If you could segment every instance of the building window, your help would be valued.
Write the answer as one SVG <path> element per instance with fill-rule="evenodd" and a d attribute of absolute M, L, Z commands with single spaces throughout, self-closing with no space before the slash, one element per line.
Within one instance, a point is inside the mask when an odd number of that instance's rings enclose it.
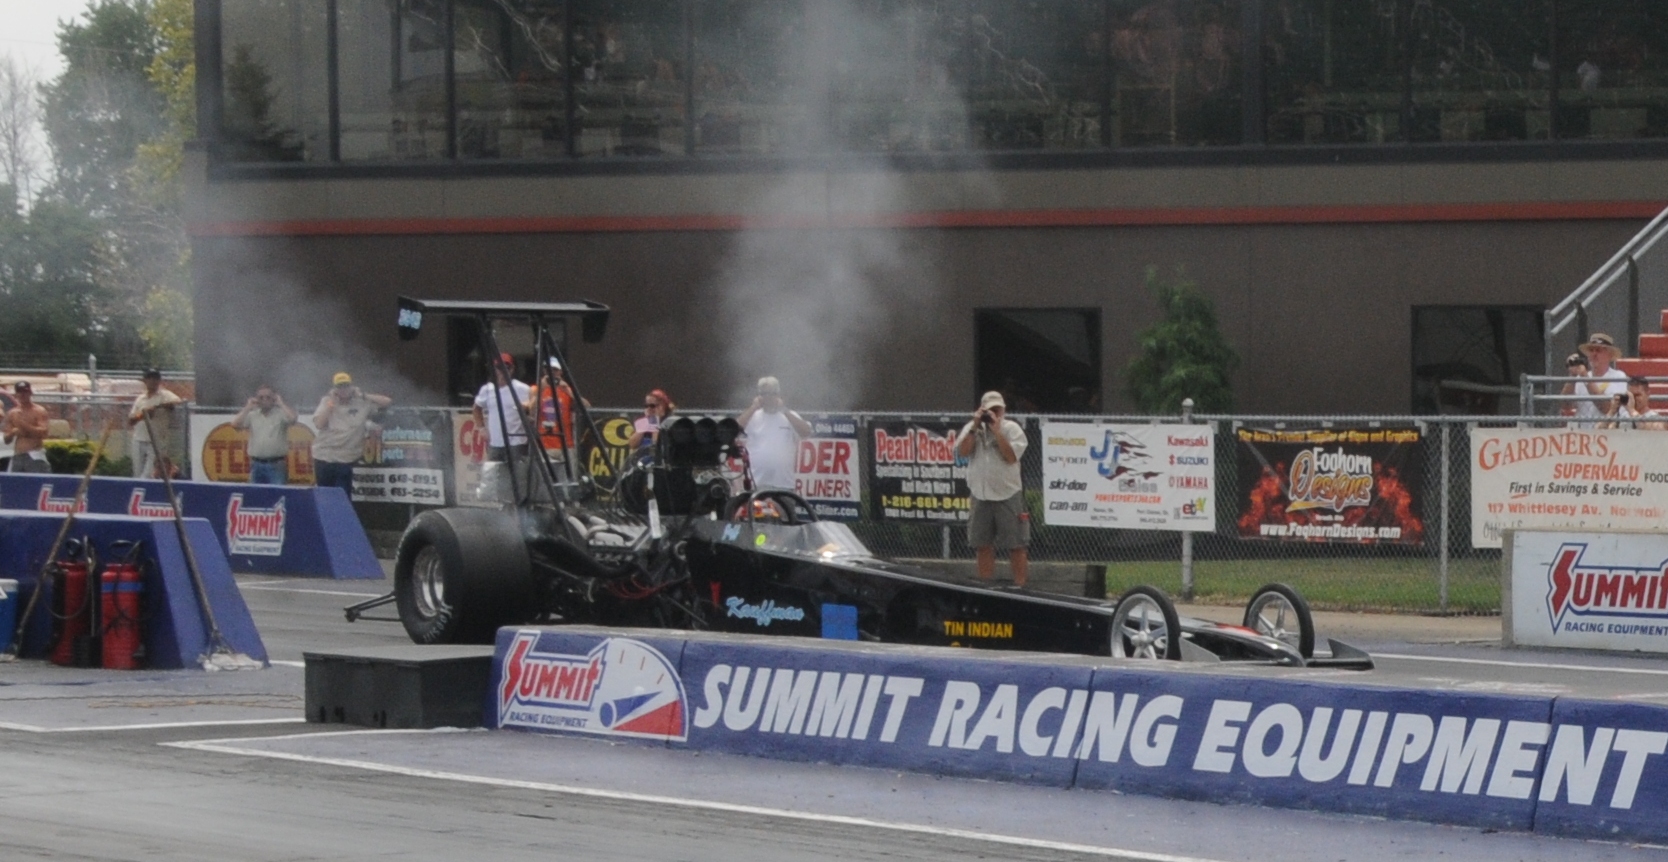
<path fill-rule="evenodd" d="M 223 101 L 219 155 L 231 161 L 266 162 L 324 161 L 329 159 L 329 127 L 327 53 L 328 36 L 325 0 L 269 0 L 225 4 L 221 16 Z"/>
<path fill-rule="evenodd" d="M 1558 137 L 1576 139 L 1658 138 L 1668 136 L 1668 5 L 1656 0 L 1560 0 L 1558 7 Z"/>
<path fill-rule="evenodd" d="M 567 156 L 566 55 L 563 0 L 459 0 L 454 11 L 454 68 L 458 117 L 458 154 L 461 159 L 553 159 Z"/>
<path fill-rule="evenodd" d="M 1544 364 L 1542 318 L 1543 309 L 1538 306 L 1415 306 L 1412 311 L 1412 355 L 1413 377 L 1412 412 L 1416 415 L 1454 414 L 1471 415 L 1519 415 L 1519 376 L 1524 373 L 1540 373 Z"/>
<path fill-rule="evenodd" d="M 447 7 L 445 0 L 338 0 L 339 49 L 340 150 L 343 161 L 393 161 L 439 159 L 450 156 L 447 85 L 446 87 Z"/>
<path fill-rule="evenodd" d="M 1360 2 L 1356 0 L 1278 0 L 1267 5 L 1264 12 L 1264 75 L 1267 98 L 1267 141 L 1277 144 L 1381 143 L 1400 140 L 1404 87 L 1404 49 L 1397 2 Z"/>
<path fill-rule="evenodd" d="M 696 5 L 693 42 L 695 54 L 693 84 L 696 152 L 716 154 L 769 153 L 786 151 L 792 142 L 804 142 L 811 117 L 808 94 L 813 83 L 803 61 L 807 48 L 805 4 L 799 0 L 701 0 Z"/>
<path fill-rule="evenodd" d="M 1240 0 L 1113 0 L 1111 48 L 1113 72 L 1114 143 L 1126 147 L 1241 143 L 1242 137 Z"/>
<path fill-rule="evenodd" d="M 1073 309 L 977 309 L 974 314 L 976 399 L 981 392 L 994 390 L 1002 392 L 1011 413 L 1099 413 L 1101 408 L 1101 314 L 1099 308 Z"/>
<path fill-rule="evenodd" d="M 1445 0 L 1440 4 L 1413 3 L 1406 19 L 1412 50 L 1411 70 L 1412 100 L 1409 134 L 1414 142 L 1450 142 L 1540 140 L 1549 138 L 1550 49 L 1549 34 L 1550 9 L 1546 0 Z"/>
<path fill-rule="evenodd" d="M 684 153 L 685 67 L 682 3 L 677 0 L 572 0 L 574 25 L 572 62 L 576 108 L 576 153 L 580 156 L 655 156 Z"/>

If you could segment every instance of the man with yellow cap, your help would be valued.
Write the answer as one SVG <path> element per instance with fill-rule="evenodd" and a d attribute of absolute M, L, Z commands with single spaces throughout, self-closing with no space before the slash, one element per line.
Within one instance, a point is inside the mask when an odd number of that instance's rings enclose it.
<path fill-rule="evenodd" d="M 320 487 L 340 487 L 352 497 L 353 466 L 363 458 L 368 423 L 374 411 L 389 406 L 393 400 L 387 396 L 365 393 L 353 384 L 351 376 L 345 371 L 334 374 L 332 390 L 322 398 L 313 416 L 315 434 L 312 450 L 315 484 Z"/>

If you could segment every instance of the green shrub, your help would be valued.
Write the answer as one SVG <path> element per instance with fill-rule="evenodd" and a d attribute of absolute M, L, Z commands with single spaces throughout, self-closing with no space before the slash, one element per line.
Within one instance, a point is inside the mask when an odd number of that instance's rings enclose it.
<path fill-rule="evenodd" d="M 49 464 L 53 473 L 79 475 L 85 472 L 97 443 L 90 440 L 49 440 L 44 444 Z M 115 449 L 107 447 L 95 470 L 95 475 L 125 477 L 131 475 L 131 459 L 124 455 L 118 457 Z"/>

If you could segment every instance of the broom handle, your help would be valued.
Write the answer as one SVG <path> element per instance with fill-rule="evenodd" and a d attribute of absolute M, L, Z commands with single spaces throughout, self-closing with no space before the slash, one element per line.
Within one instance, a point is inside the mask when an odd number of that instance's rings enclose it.
<path fill-rule="evenodd" d="M 176 530 L 199 603 L 207 624 L 211 648 L 226 646 L 225 640 L 218 627 L 192 545 L 189 541 L 179 504 L 171 482 L 172 463 L 159 444 L 153 431 L 148 412 L 143 417 L 150 443 L 155 453 L 170 506 Z"/>

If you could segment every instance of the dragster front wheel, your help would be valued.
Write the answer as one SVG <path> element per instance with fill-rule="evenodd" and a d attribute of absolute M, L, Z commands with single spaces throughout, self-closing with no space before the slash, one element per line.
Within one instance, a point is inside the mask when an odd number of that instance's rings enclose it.
<path fill-rule="evenodd" d="M 1135 586 L 1123 593 L 1118 600 L 1112 619 L 1110 651 L 1112 656 L 1149 659 L 1179 660 L 1181 656 L 1179 616 L 1173 603 L 1163 591 L 1151 586 Z"/>
<path fill-rule="evenodd" d="M 423 644 L 491 643 L 498 627 L 535 618 L 538 610 L 525 539 L 516 513 L 492 509 L 458 508 L 430 510 L 415 518 L 402 536 L 394 574 L 395 600 L 402 623 L 413 642 Z"/>

